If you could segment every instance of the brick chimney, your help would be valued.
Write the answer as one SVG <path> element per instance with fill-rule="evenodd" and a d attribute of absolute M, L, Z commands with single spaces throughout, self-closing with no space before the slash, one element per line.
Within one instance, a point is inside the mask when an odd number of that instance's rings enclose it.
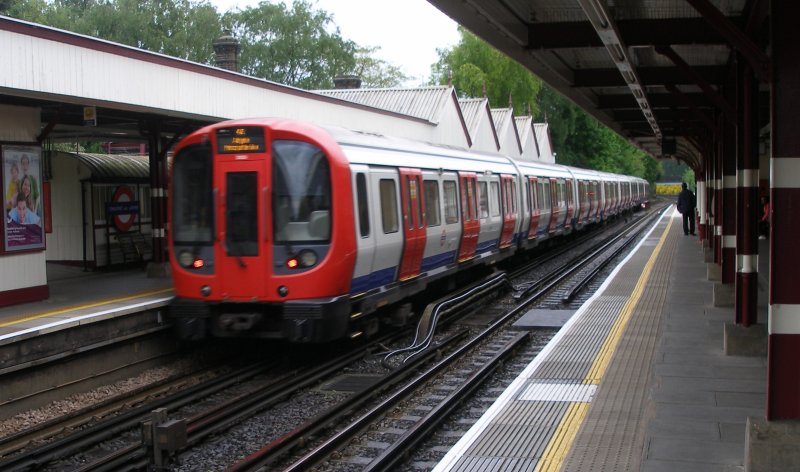
<path fill-rule="evenodd" d="M 235 72 L 239 72 L 239 59 L 240 45 L 237 39 L 233 37 L 230 31 L 226 30 L 221 37 L 217 39 L 212 43 L 215 53 L 215 66 L 220 68 L 229 70 Z"/>
<path fill-rule="evenodd" d="M 360 89 L 362 81 L 359 76 L 353 75 L 346 75 L 334 77 L 334 89 Z"/>

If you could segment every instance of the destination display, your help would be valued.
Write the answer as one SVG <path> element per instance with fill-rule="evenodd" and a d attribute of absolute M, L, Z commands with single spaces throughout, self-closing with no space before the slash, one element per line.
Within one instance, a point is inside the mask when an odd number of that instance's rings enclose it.
<path fill-rule="evenodd" d="M 225 128 L 217 130 L 217 152 L 226 154 L 235 153 L 260 153 L 265 152 L 265 141 L 263 128 L 257 127 L 235 127 L 233 128 Z"/>

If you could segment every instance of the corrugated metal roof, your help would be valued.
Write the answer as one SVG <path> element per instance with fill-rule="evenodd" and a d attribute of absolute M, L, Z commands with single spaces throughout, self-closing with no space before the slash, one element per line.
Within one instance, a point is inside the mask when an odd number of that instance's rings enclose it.
<path fill-rule="evenodd" d="M 103 179 L 142 179 L 149 180 L 149 156 L 118 154 L 102 154 L 78 152 L 60 152 L 62 154 L 76 159 L 89 168 L 94 180 Z"/>
<path fill-rule="evenodd" d="M 469 131 L 472 135 L 475 132 L 483 114 L 485 114 L 488 107 L 488 98 L 467 98 L 458 100 L 463 115 Z"/>
<path fill-rule="evenodd" d="M 532 131 L 532 124 L 533 118 L 529 115 L 525 116 L 518 116 L 514 117 L 516 124 L 518 134 L 521 142 L 523 141 L 527 133 Z"/>
<path fill-rule="evenodd" d="M 448 99 L 454 94 L 453 86 L 429 86 L 427 87 L 405 88 L 343 89 L 315 90 L 314 92 L 323 95 L 384 110 L 390 111 L 426 120 L 434 124 L 438 123 L 441 112 Z"/>
<path fill-rule="evenodd" d="M 539 146 L 541 156 L 545 156 L 552 155 L 553 151 L 551 145 L 549 134 L 548 123 L 534 123 L 534 129 Z"/>
<path fill-rule="evenodd" d="M 498 131 L 503 129 L 509 124 L 509 120 L 513 118 L 513 110 L 509 108 L 503 108 L 501 109 L 491 109 L 492 116 L 495 126 Z"/>

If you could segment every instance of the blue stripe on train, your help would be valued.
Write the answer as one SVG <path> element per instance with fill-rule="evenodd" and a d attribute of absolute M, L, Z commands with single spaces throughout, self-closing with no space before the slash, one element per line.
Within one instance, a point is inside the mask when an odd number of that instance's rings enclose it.
<path fill-rule="evenodd" d="M 497 248 L 499 240 L 495 238 L 494 240 L 490 240 L 479 244 L 476 249 L 476 254 L 479 254 L 493 250 Z"/>
<path fill-rule="evenodd" d="M 397 267 L 391 267 L 363 276 L 357 278 L 352 281 L 350 294 L 361 293 L 390 283 L 395 281 Z M 428 257 L 423 260 L 421 266 L 421 272 L 427 272 L 454 262 L 456 254 L 455 250 L 444 253 Z"/>
<path fill-rule="evenodd" d="M 456 251 L 451 251 L 428 257 L 423 259 L 421 267 L 421 272 L 426 272 L 448 264 L 454 262 L 456 254 Z"/>
<path fill-rule="evenodd" d="M 397 267 L 390 267 L 353 279 L 351 286 L 351 294 L 361 293 L 393 282 L 395 279 Z"/>

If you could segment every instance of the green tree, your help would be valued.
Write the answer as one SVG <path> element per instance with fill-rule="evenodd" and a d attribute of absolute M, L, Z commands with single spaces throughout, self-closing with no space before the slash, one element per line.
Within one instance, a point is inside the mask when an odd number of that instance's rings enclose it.
<path fill-rule="evenodd" d="M 356 53 L 356 65 L 353 72 L 362 79 L 362 87 L 383 88 L 397 87 L 409 78 L 400 68 L 376 57 L 379 47 L 359 47 Z"/>
<path fill-rule="evenodd" d="M 682 176 L 682 182 L 685 182 L 690 190 L 694 192 L 696 191 L 696 181 L 694 172 L 691 168 L 687 168 Z"/>
<path fill-rule="evenodd" d="M 447 84 L 452 73 L 452 83 L 461 96 L 478 97 L 484 95 L 484 87 L 491 106 L 495 108 L 506 108 L 511 98 L 516 115 L 526 113 L 529 105 L 535 111 L 537 106 L 536 97 L 542 85 L 541 81 L 523 67 L 498 51 L 460 26 L 461 41 L 451 49 L 438 49 L 439 60 L 432 68 L 431 84 Z"/>
<path fill-rule="evenodd" d="M 333 78 L 338 75 L 352 74 L 356 67 L 357 44 L 342 38 L 327 12 L 313 9 L 309 2 L 298 0 L 289 7 L 282 3 L 272 4 L 264 1 L 253 7 L 227 12 L 222 21 L 230 27 L 234 34 L 242 43 L 240 62 L 243 73 L 281 83 L 307 89 L 329 88 L 333 87 Z"/>
<path fill-rule="evenodd" d="M 660 164 L 654 159 L 635 147 L 539 80 L 523 67 L 502 54 L 474 35 L 460 28 L 461 41 L 451 49 L 439 50 L 439 61 L 432 68 L 432 83 L 447 83 L 452 73 L 452 81 L 459 94 L 473 97 L 486 95 L 493 107 L 505 107 L 511 95 L 516 115 L 527 113 L 527 105 L 531 103 L 535 120 L 548 122 L 554 151 L 557 155 L 557 163 L 643 177 L 653 182 L 661 173 Z"/>
<path fill-rule="evenodd" d="M 288 7 L 283 3 L 262 1 L 258 6 L 231 10 L 222 16 L 205 0 L 0 0 L 0 12 L 6 15 L 201 63 L 212 64 L 214 59 L 213 41 L 222 34 L 224 24 L 241 42 L 240 64 L 243 73 L 285 84 L 309 89 L 333 87 L 333 76 L 348 74 L 361 75 L 365 86 L 382 87 L 395 86 L 408 79 L 399 68 L 374 56 L 378 48 L 364 48 L 351 41 L 343 39 L 328 13 L 314 9 L 307 0 L 298 0 Z"/>
<path fill-rule="evenodd" d="M 210 63 L 213 59 L 212 41 L 221 35 L 220 18 L 215 9 L 205 1 L 183 0 L 63 0 L 46 1 L 42 0 L 20 0 L 7 9 L 6 13 L 17 18 L 71 31 L 147 50 L 202 63 Z"/>

